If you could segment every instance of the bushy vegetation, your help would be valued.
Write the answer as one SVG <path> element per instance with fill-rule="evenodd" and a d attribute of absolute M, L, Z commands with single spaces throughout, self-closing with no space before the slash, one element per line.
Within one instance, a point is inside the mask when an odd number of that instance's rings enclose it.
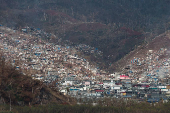
<path fill-rule="evenodd" d="M 69 106 L 71 105 L 64 105 L 53 103 L 46 105 L 28 106 L 13 106 L 12 111 L 12 112 L 17 113 L 169 113 L 170 111 L 170 107 L 169 109 L 170 103 L 170 102 L 166 103 L 158 102 L 160 103 L 150 103 L 152 104 L 145 102 L 141 102 L 139 103 L 131 100 L 127 101 L 122 101 L 124 100 L 119 101 L 115 100 L 115 101 L 111 102 L 113 103 L 113 105 L 103 105 L 99 104 L 94 106 L 93 105 L 89 103 L 90 104 L 75 105 Z M 8 106 L 4 105 L 3 107 L 4 107 L 3 111 L 8 111 Z M 109 101 L 105 102 L 109 104 L 111 101 Z M 113 102 L 115 102 L 114 104 Z M 1 107 L 2 109 L 2 106 Z"/>
<path fill-rule="evenodd" d="M 51 102 L 55 102 L 59 104 L 72 104 L 74 103 L 74 99 L 71 98 L 63 95 L 58 90 L 45 85 L 44 85 L 42 81 L 37 80 L 33 80 L 32 77 L 31 77 L 27 75 L 23 75 L 21 72 L 21 70 L 16 70 L 16 66 L 12 66 L 10 65 L 10 61 L 6 61 L 2 53 L 0 56 L 0 103 L 4 104 L 17 105 L 23 106 L 24 105 L 30 105 L 47 104 Z"/>

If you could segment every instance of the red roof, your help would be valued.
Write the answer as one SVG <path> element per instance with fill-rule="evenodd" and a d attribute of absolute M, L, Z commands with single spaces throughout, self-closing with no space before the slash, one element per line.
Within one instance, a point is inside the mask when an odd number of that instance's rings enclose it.
<path fill-rule="evenodd" d="M 97 92 L 104 92 L 104 90 L 94 90 Z"/>
<path fill-rule="evenodd" d="M 103 84 L 103 82 L 102 82 L 98 84 Z"/>

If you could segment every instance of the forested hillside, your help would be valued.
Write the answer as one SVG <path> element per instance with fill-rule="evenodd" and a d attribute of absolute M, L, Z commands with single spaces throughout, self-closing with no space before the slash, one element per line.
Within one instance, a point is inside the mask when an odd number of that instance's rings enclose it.
<path fill-rule="evenodd" d="M 84 1 L 76 0 L 17 0 L 2 0 L 0 6 L 0 23 L 9 27 L 12 27 L 16 29 L 20 29 L 26 26 L 31 26 L 42 29 L 50 33 L 54 33 L 63 40 L 68 40 L 72 43 L 69 44 L 76 45 L 82 43 L 89 45 L 103 52 L 103 56 L 99 57 L 94 56 L 89 53 L 79 53 L 83 56 L 90 56 L 89 60 L 93 61 L 98 62 L 97 64 L 102 68 L 107 68 L 111 64 L 117 61 L 133 50 L 139 45 L 147 43 L 155 36 L 162 33 L 167 30 L 168 30 L 170 26 L 169 21 L 169 13 L 170 15 L 169 6 L 170 2 L 167 0 L 159 1 L 161 0 L 137 0 L 106 0 L 108 1 L 100 0 L 82 0 Z"/>

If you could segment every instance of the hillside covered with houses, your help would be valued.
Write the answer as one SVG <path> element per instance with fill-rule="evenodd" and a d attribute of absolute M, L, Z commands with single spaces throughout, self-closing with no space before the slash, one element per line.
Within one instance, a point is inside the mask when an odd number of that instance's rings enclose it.
<path fill-rule="evenodd" d="M 77 47 L 83 50 L 78 53 L 79 57 L 82 57 L 86 59 L 90 62 L 96 63 L 100 69 L 107 70 L 111 72 L 116 71 L 115 67 L 109 66 L 114 64 L 119 60 L 125 56 L 130 52 L 134 50 L 140 45 L 145 43 L 149 43 L 154 37 L 165 32 L 170 29 L 169 16 L 169 1 L 167 0 L 162 1 L 158 0 L 151 1 L 145 0 L 134 1 L 134 0 L 127 1 L 123 0 L 110 0 L 106 1 L 102 0 L 94 0 L 96 1 L 86 0 L 81 1 L 79 0 L 47 0 L 49 1 L 43 0 L 0 0 L 0 24 L 11 28 L 17 30 L 21 30 L 27 26 L 41 29 L 42 30 L 49 34 L 51 33 L 55 35 L 53 38 L 52 42 L 56 42 L 58 36 L 61 39 L 60 42 L 69 44 L 70 46 L 74 46 L 81 45 Z M 103 54 L 96 54 L 95 50 L 99 50 Z M 82 48 L 82 45 L 87 45 Z"/>
<path fill-rule="evenodd" d="M 66 45 L 61 45 L 54 43 L 52 43 L 53 37 L 58 38 L 58 43 L 60 43 L 60 38 L 56 37 L 55 35 L 46 33 L 42 30 L 28 27 L 24 28 L 20 31 L 5 27 L 1 25 L 0 27 L 1 51 L 4 62 L 11 64 L 15 69 L 21 72 L 23 76 L 27 75 L 33 79 L 40 81 L 45 85 L 58 90 L 64 95 L 69 95 L 77 99 L 79 103 L 86 102 L 92 100 L 99 100 L 103 98 L 108 97 L 128 99 L 133 99 L 137 101 L 158 102 L 163 99 L 166 103 L 168 101 L 170 94 L 169 68 L 170 62 L 168 45 L 162 47 L 161 44 L 169 41 L 169 37 L 168 32 L 159 36 L 152 40 L 152 42 L 144 47 L 138 48 L 138 53 L 133 51 L 121 61 L 117 62 L 121 65 L 121 69 L 123 70 L 112 73 L 102 70 L 96 65 L 90 62 L 85 58 L 79 56 L 79 51 L 89 51 L 93 54 L 101 55 L 102 52 L 94 48 L 84 44 L 79 45 L 75 46 Z M 151 44 L 156 44 L 160 45 L 160 49 L 158 46 L 155 49 Z M 43 37 L 49 37 L 48 40 L 43 39 Z M 165 41 L 158 41 L 162 39 Z"/>
<path fill-rule="evenodd" d="M 81 112 L 90 113 L 98 112 L 119 113 L 170 113 L 170 22 L 170 12 L 169 8 L 170 0 L 0 0 L 0 112 L 32 113 L 69 113 Z"/>

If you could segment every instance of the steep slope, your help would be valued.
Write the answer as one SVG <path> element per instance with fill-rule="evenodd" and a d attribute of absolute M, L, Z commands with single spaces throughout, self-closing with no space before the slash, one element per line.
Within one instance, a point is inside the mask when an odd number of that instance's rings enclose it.
<path fill-rule="evenodd" d="M 132 60 L 136 58 L 145 59 L 146 61 L 146 57 L 149 55 L 147 54 L 158 54 L 158 55 L 157 56 L 159 59 L 160 60 L 164 59 L 169 58 L 170 41 L 170 31 L 166 31 L 166 32 L 153 38 L 149 43 L 146 43 L 142 45 L 137 47 L 134 51 L 132 51 L 123 58 L 110 67 L 112 69 L 113 67 L 120 71 L 124 70 L 127 66 L 128 65 L 130 65 Z M 165 48 L 165 51 L 160 54 L 157 52 L 161 53 L 159 52 L 163 49 L 164 50 Z"/>
<path fill-rule="evenodd" d="M 155 36 L 162 33 L 170 27 L 169 20 L 169 16 L 170 12 L 168 7 L 169 7 L 170 2 L 167 0 L 162 1 L 158 0 L 151 1 L 145 0 L 137 0 L 139 1 L 131 0 L 127 1 L 123 0 L 106 0 L 108 1 L 100 0 L 82 0 L 84 1 L 77 0 L 71 1 L 73 0 L 47 0 L 49 1 L 43 0 L 2 0 L 0 6 L 0 23 L 13 28 L 20 29 L 26 26 L 33 26 L 37 28 L 41 28 L 49 33 L 53 33 L 64 40 L 68 40 L 71 41 L 71 44 L 76 45 L 81 43 L 86 44 L 98 49 L 103 52 L 103 56 L 96 58 L 95 62 L 99 62 L 99 66 L 106 69 L 111 64 L 122 58 L 131 51 L 135 49 L 135 47 L 143 43 L 146 32 Z M 95 56 L 88 53 L 86 55 L 90 56 L 90 60 L 94 62 Z M 147 37 L 149 41 L 153 37 Z M 83 56 L 85 54 L 82 51 Z"/>
<path fill-rule="evenodd" d="M 55 89 L 52 89 L 44 85 L 43 84 L 43 83 L 37 80 L 34 80 L 30 77 L 26 75 L 21 74 L 19 71 L 15 70 L 15 68 L 10 66 L 11 65 L 6 65 L 9 63 L 4 61 L 6 60 L 4 59 L 1 54 L 0 65 L 0 93 L 1 103 L 10 103 L 16 105 L 28 105 L 41 104 L 45 104 L 49 103 L 54 102 L 58 104 L 68 104 L 70 105 L 75 103 L 74 99 L 72 99 L 69 97 L 65 96 L 59 92 Z"/>

